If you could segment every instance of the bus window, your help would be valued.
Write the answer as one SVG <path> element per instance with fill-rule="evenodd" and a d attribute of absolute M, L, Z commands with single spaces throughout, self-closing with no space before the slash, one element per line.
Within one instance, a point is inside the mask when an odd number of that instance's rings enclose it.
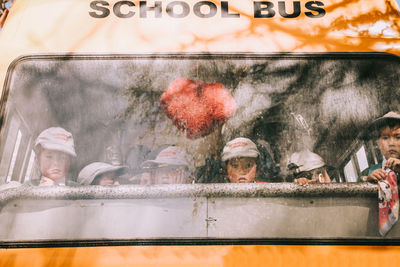
<path fill-rule="evenodd" d="M 0 218 L 8 227 L 0 227 L 0 240 L 16 241 L 59 240 L 122 240 L 158 239 L 281 238 L 361 238 L 377 236 L 374 224 L 376 189 L 373 185 L 356 183 L 362 170 L 381 160 L 372 140 L 360 140 L 360 134 L 372 119 L 398 107 L 400 77 L 398 57 L 388 54 L 212 54 L 96 55 L 73 54 L 67 55 L 34 55 L 19 58 L 10 66 L 4 90 L 8 97 L 3 107 L 0 148 L 0 170 L 1 184 L 17 180 L 25 185 L 2 194 Z M 43 151 L 55 149 L 37 141 L 43 130 L 62 127 L 64 134 L 53 134 L 52 138 L 63 140 L 73 138 L 69 144 L 74 153 L 58 148 L 62 152 L 69 153 L 68 170 L 64 178 L 78 187 L 71 187 L 65 182 L 46 188 L 38 187 L 44 176 L 41 163 Z M 305 188 L 289 182 L 288 158 L 299 151 L 311 151 L 318 156 L 333 183 Z M 251 144 L 244 161 L 237 160 L 239 166 L 248 164 L 254 175 L 248 184 L 229 184 L 227 165 L 234 167 L 226 158 L 237 158 L 235 148 Z M 119 181 L 111 186 L 87 185 L 97 177 L 91 176 L 92 166 L 102 166 L 108 170 L 125 170 L 118 174 Z M 85 171 L 91 175 L 84 184 L 77 185 Z M 226 145 L 232 145 L 225 154 L 221 155 Z M 339 213 L 345 219 L 339 222 L 336 218 Z M 27 221 L 34 222 L 21 228 L 21 224 Z M 311 229 L 309 225 L 322 225 Z"/>
<path fill-rule="evenodd" d="M 347 182 L 356 182 L 357 180 L 357 172 L 352 159 L 345 165 L 344 169 L 345 177 Z"/>
<path fill-rule="evenodd" d="M 33 170 L 33 166 L 35 158 L 35 154 L 33 150 L 30 155 L 26 171 L 25 176 L 23 181 L 29 181 L 31 178 L 33 174 L 32 175 Z"/>
<path fill-rule="evenodd" d="M 12 176 L 16 161 L 18 152 L 19 150 L 21 139 L 21 131 L 18 131 L 17 140 L 16 140 L 12 155 L 11 160 L 10 166 L 6 182 L 8 182 L 11 180 L 11 176 Z"/>
<path fill-rule="evenodd" d="M 368 168 L 369 166 L 366 154 L 365 148 L 366 147 L 362 146 L 361 147 L 356 153 L 356 155 L 358 163 L 359 169 L 362 171 Z"/>
<path fill-rule="evenodd" d="M 7 134 L 7 140 L 10 140 L 10 142 L 0 144 L 0 152 L 3 156 L 0 161 L 0 169 L 3 168 L 1 172 L 7 178 L 2 182 L 6 181 L 7 182 L 12 181 L 23 182 L 25 170 L 28 166 L 31 155 L 32 137 L 29 130 L 29 127 L 19 113 L 14 110 L 12 115 L 6 123 L 5 132 L 3 130 L 3 134 Z"/>

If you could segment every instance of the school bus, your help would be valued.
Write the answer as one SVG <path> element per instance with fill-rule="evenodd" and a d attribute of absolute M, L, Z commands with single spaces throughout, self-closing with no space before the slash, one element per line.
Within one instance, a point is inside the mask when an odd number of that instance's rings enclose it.
<path fill-rule="evenodd" d="M 302 265 L 342 263 L 347 264 L 366 263 L 389 264 L 398 252 L 400 226 L 396 224 L 383 238 L 378 232 L 378 190 L 376 184 L 366 183 L 362 178 L 362 172 L 383 159 L 375 140 L 362 138 L 368 123 L 390 111 L 399 111 L 400 84 L 399 7 L 395 1 L 248 1 L 240 0 L 218 1 L 98 1 L 84 0 L 62 1 L 18 1 L 13 4 L 0 35 L 0 78 L 2 82 L 0 146 L 0 264 L 5 266 L 34 264 L 41 265 L 193 265 L 197 266 L 295 264 L 305 255 Z M 98 161 L 129 168 L 117 186 L 82 185 L 76 186 L 27 186 L 40 177 L 41 168 L 35 148 L 41 131 L 54 125 L 67 129 L 74 138 L 76 155 L 69 167 L 69 178 L 75 182 L 84 167 Z M 220 156 L 225 144 L 236 137 L 247 137 L 254 141 L 260 151 L 258 164 L 260 183 L 225 183 L 226 167 Z M 159 150 L 172 145 L 185 149 L 193 183 L 142 185 L 144 162 L 155 159 Z M 332 182 L 302 187 L 292 182 L 288 168 L 289 158 L 295 151 L 311 150 L 322 157 Z M 220 120 L 209 121 L 209 108 L 217 99 L 216 94 L 204 100 L 207 86 L 224 88 L 234 101 L 234 111 Z M 176 80 L 196 84 L 197 91 L 187 99 L 173 104 L 161 101 Z M 168 107 L 184 112 L 178 116 L 201 112 L 179 120 Z M 207 122 L 195 129 L 199 123 L 204 117 Z M 220 105 L 225 105 L 228 98 L 223 98 Z"/>

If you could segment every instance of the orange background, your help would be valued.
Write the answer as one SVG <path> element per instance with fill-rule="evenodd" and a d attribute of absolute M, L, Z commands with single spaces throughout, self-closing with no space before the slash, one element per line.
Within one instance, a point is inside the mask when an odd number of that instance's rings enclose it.
<path fill-rule="evenodd" d="M 129 246 L 127 247 L 98 247 L 76 248 L 59 248 L 5 249 L 0 250 L 0 266 L 92 266 L 275 266 L 305 266 L 309 267 L 320 266 L 399 266 L 400 247 L 352 246 L 157 246 L 135 247 Z"/>

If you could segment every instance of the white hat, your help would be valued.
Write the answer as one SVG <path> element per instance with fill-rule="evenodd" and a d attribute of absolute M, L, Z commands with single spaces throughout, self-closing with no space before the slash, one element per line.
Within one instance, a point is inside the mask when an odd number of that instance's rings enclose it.
<path fill-rule="evenodd" d="M 169 146 L 160 152 L 154 160 L 148 160 L 144 162 L 143 161 L 142 167 L 152 165 L 163 164 L 181 166 L 185 166 L 189 167 L 189 164 L 187 160 L 187 155 L 184 149 L 181 148 L 176 146 Z"/>
<path fill-rule="evenodd" d="M 127 172 L 128 168 L 127 166 L 115 166 L 107 163 L 99 162 L 95 162 L 86 166 L 79 172 L 78 179 L 78 183 L 84 185 L 90 185 L 97 176 L 108 172 L 120 172 L 120 174 Z"/>
<path fill-rule="evenodd" d="M 302 151 L 293 153 L 290 157 L 290 158 L 287 165 L 291 169 L 290 165 L 296 167 L 296 173 L 307 171 L 309 171 L 325 166 L 325 162 L 323 160 L 319 155 L 312 152 L 308 150 L 304 150 Z"/>
<path fill-rule="evenodd" d="M 222 156 L 222 161 L 226 161 L 233 158 L 242 157 L 246 157 L 257 158 L 260 154 L 254 142 L 247 138 L 239 137 L 228 142 L 223 149 Z"/>
<path fill-rule="evenodd" d="M 36 150 L 39 144 L 45 149 L 59 151 L 66 153 L 76 158 L 76 153 L 75 153 L 73 137 L 71 133 L 60 127 L 52 127 L 47 129 L 40 133 L 35 142 L 34 150 Z"/>

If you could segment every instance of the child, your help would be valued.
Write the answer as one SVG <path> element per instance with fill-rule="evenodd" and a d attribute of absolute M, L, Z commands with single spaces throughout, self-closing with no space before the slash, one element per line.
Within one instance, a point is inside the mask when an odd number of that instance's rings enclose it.
<path fill-rule="evenodd" d="M 257 160 L 260 154 L 257 148 L 256 144 L 247 138 L 239 137 L 228 142 L 223 149 L 222 156 L 222 160 L 226 165 L 226 169 L 229 181 L 232 183 L 251 183 L 255 182 L 258 175 L 259 171 Z"/>
<path fill-rule="evenodd" d="M 169 146 L 160 152 L 154 160 L 148 160 L 143 163 L 142 167 L 144 171 L 142 175 L 141 183 L 142 185 L 149 184 L 185 184 L 192 183 L 193 178 L 189 170 L 189 164 L 187 160 L 188 157 L 186 153 L 182 148 L 175 146 Z"/>
<path fill-rule="evenodd" d="M 375 120 L 371 124 L 367 129 L 366 136 L 377 138 L 377 144 L 380 151 L 383 157 L 383 161 L 376 165 L 372 165 L 368 171 L 367 182 L 377 182 L 386 179 L 387 173 L 384 169 L 387 168 L 392 170 L 400 174 L 400 114 L 396 112 L 389 112 L 382 117 Z M 396 176 L 399 178 L 399 175 Z"/>
<path fill-rule="evenodd" d="M 290 172 L 292 172 L 294 179 L 293 181 L 299 185 L 306 186 L 311 183 L 330 183 L 331 181 L 330 177 L 325 167 L 325 163 L 323 159 L 318 155 L 308 150 L 304 150 L 302 151 L 293 153 L 290 157 L 287 167 Z"/>
<path fill-rule="evenodd" d="M 64 129 L 59 127 L 52 127 L 43 131 L 37 138 L 35 142 L 34 150 L 36 154 L 35 161 L 40 173 L 40 179 L 32 180 L 25 183 L 26 185 L 39 186 L 68 185 L 77 185 L 76 183 L 66 178 L 67 174 L 68 174 L 72 158 L 76 156 L 72 134 Z"/>
<path fill-rule="evenodd" d="M 383 157 L 381 164 L 372 165 L 368 170 L 368 175 L 365 179 L 369 182 L 378 183 L 379 221 L 379 233 L 383 236 L 387 234 L 395 223 L 398 221 L 399 211 L 399 205 L 398 188 L 400 168 L 400 114 L 396 112 L 390 112 L 372 122 L 365 132 L 364 137 L 374 137 L 377 141 L 378 147 Z"/>
<path fill-rule="evenodd" d="M 78 180 L 79 184 L 84 185 L 119 185 L 118 177 L 128 171 L 128 168 L 125 166 L 115 166 L 107 163 L 99 162 L 94 162 L 84 167 L 80 172 L 78 176 Z"/>

